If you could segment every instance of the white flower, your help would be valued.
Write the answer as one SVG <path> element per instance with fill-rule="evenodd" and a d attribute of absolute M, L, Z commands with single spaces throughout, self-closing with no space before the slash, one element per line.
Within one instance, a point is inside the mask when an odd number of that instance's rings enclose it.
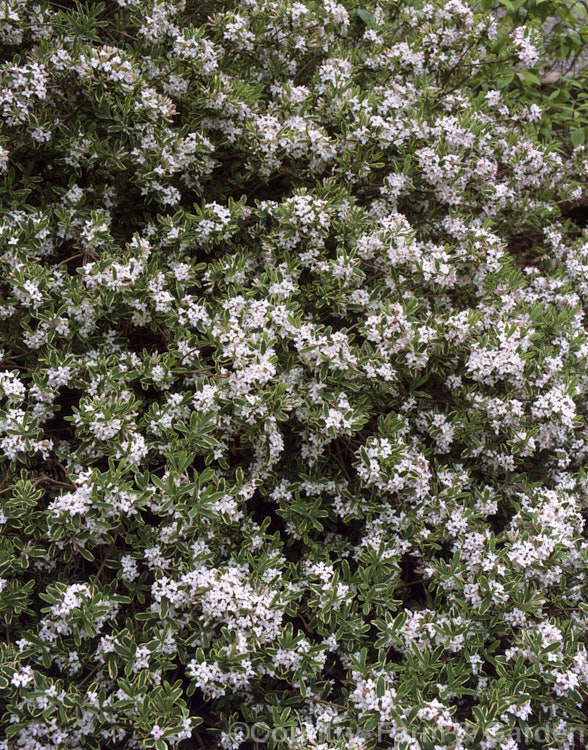
<path fill-rule="evenodd" d="M 162 731 L 158 725 L 154 725 L 151 730 L 150 734 L 152 735 L 155 740 L 159 740 L 164 734 L 163 729 Z"/>
<path fill-rule="evenodd" d="M 32 684 L 34 680 L 34 672 L 31 666 L 23 666 L 19 671 L 15 672 L 11 679 L 11 684 L 17 687 L 22 687 L 26 688 Z"/>

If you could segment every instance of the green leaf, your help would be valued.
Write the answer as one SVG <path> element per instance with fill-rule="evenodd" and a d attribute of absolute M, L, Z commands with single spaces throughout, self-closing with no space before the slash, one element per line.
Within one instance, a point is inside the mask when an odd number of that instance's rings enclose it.
<path fill-rule="evenodd" d="M 380 676 L 377 681 L 376 686 L 376 693 L 377 697 L 381 698 L 385 693 L 386 689 L 386 681 L 384 677 Z"/>
<path fill-rule="evenodd" d="M 487 598 L 483 599 L 481 603 L 480 602 L 479 610 L 478 610 L 480 614 L 484 614 L 488 612 L 488 611 L 491 607 L 493 603 L 493 601 L 491 597 L 485 597 Z"/>
<path fill-rule="evenodd" d="M 91 551 L 82 546 L 78 546 L 77 548 L 77 552 L 79 553 L 81 557 L 90 562 L 94 562 L 95 558 Z"/>
<path fill-rule="evenodd" d="M 371 28 L 371 27 L 375 26 L 375 21 L 374 17 L 371 12 L 364 9 L 357 9 L 356 14 L 365 25 Z"/>
<path fill-rule="evenodd" d="M 521 80 L 528 84 L 541 85 L 541 81 L 535 74 L 530 71 L 525 70 L 517 71 L 517 74 Z"/>
<path fill-rule="evenodd" d="M 22 723 L 15 723 L 17 724 L 12 724 L 5 727 L 4 731 L 6 736 L 10 738 L 18 734 L 22 729 L 26 728 L 26 725 Z"/>
<path fill-rule="evenodd" d="M 168 615 L 169 613 L 169 601 L 166 597 L 161 600 L 159 611 L 159 615 L 161 619 L 165 619 Z"/>
<path fill-rule="evenodd" d="M 575 128 L 570 131 L 570 138 L 572 145 L 576 148 L 585 143 L 585 130 L 582 128 Z"/>
<path fill-rule="evenodd" d="M 380 717 L 379 713 L 375 712 L 371 712 L 365 716 L 368 716 L 363 721 L 363 726 L 365 730 L 369 732 L 375 730 L 378 726 L 380 722 Z"/>
<path fill-rule="evenodd" d="M 114 654 L 109 654 L 107 660 L 107 668 L 109 677 L 113 680 L 117 678 L 118 672 L 118 665 Z"/>

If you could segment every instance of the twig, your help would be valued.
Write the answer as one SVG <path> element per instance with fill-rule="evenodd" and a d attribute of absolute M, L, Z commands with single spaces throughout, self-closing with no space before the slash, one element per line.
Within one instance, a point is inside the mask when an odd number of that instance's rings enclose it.
<path fill-rule="evenodd" d="M 296 81 L 299 77 L 309 66 L 312 62 L 316 62 L 316 57 L 311 57 L 295 74 L 293 80 Z"/>
<path fill-rule="evenodd" d="M 21 354 L 15 355 L 7 357 L 5 357 L 0 361 L 5 362 L 12 360 L 15 360 L 29 355 L 32 353 L 30 352 L 24 352 Z"/>
<path fill-rule="evenodd" d="M 80 688 L 94 676 L 99 669 L 101 665 L 100 664 L 96 666 L 77 684 L 77 686 L 78 690 Z"/>
<path fill-rule="evenodd" d="M 68 471 L 63 464 L 59 461 L 55 459 L 51 458 L 48 458 L 45 460 L 54 463 L 59 466 L 66 476 L 70 476 Z M 72 484 L 74 484 L 73 481 Z"/>
<path fill-rule="evenodd" d="M 118 539 L 118 532 L 116 532 L 113 541 L 108 550 L 95 576 L 90 585 L 90 591 L 92 591 L 96 583 L 100 577 L 111 554 L 115 546 Z"/>
<path fill-rule="evenodd" d="M 55 270 L 72 260 L 79 258 L 84 256 L 84 253 L 79 253 L 61 261 L 57 264 L 53 266 L 51 270 Z"/>
<path fill-rule="evenodd" d="M 287 693 L 291 695 L 297 695 L 303 700 L 307 700 L 326 705 L 332 706 L 341 709 L 345 711 L 349 711 L 349 707 L 329 701 L 322 699 L 306 696 L 302 696 L 299 691 L 293 690 L 271 690 L 269 691 L 265 691 L 266 694 L 276 694 Z"/>
<path fill-rule="evenodd" d="M 44 482 L 48 482 L 55 485 L 70 489 L 77 489 L 76 485 L 72 483 L 65 483 L 43 474 L 31 483 L 35 485 Z"/>
<path fill-rule="evenodd" d="M 331 706 L 338 708 L 347 712 L 349 711 L 349 707 L 344 706 L 344 705 L 325 700 L 306 696 L 303 700 L 309 700 L 318 703 Z"/>
<path fill-rule="evenodd" d="M 303 616 L 299 613 L 298 616 L 299 618 L 302 622 L 305 629 L 308 633 L 315 634 L 315 631 L 310 628 L 310 627 Z"/>
<path fill-rule="evenodd" d="M 5 485 L 8 480 L 9 476 L 9 475 L 8 471 L 3 478 L 0 484 L 0 490 Z"/>

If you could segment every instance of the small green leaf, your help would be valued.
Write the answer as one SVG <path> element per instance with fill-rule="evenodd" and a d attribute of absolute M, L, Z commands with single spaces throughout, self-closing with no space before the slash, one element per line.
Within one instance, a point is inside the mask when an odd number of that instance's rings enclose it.
<path fill-rule="evenodd" d="M 364 723 L 364 729 L 369 732 L 377 728 L 380 721 L 380 717 L 379 713 L 375 712 L 370 712 L 367 719 Z"/>
<path fill-rule="evenodd" d="M 159 615 L 161 619 L 165 619 L 168 615 L 169 611 L 169 601 L 167 598 L 163 598 L 160 605 L 159 611 Z"/>

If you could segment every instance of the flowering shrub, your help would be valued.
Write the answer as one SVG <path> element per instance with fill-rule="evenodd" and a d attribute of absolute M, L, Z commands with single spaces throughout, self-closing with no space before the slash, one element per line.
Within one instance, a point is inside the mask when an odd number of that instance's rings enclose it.
<path fill-rule="evenodd" d="M 463 0 L 364 4 L 351 0 L 245 0 L 234 2 L 147 0 L 89 3 L 5 0 L 0 24 L 1 200 L 0 539 L 0 692 L 4 748 L 253 748 L 252 726 L 269 726 L 268 747 L 450 749 L 572 748 L 586 726 L 588 607 L 582 602 L 586 557 L 588 369 L 588 236 L 582 220 L 588 164 L 584 145 L 567 141 L 570 122 L 546 128 L 550 103 L 538 85 L 543 56 L 538 20 L 516 27 Z"/>

